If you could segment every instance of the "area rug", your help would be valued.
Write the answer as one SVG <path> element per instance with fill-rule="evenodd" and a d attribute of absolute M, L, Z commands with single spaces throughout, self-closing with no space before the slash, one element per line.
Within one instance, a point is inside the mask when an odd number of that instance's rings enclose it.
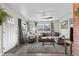
<path fill-rule="evenodd" d="M 64 47 L 61 46 L 56 44 L 55 47 L 52 45 L 44 45 L 43 47 L 42 43 L 37 43 L 39 44 L 34 44 L 28 47 L 27 52 L 28 53 L 51 53 L 60 54 L 64 54 L 64 49 L 65 51 Z"/>

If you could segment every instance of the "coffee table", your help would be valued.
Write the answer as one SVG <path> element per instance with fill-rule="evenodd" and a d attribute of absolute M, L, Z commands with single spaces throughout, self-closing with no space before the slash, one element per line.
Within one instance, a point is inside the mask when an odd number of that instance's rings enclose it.
<path fill-rule="evenodd" d="M 43 46 L 47 44 L 44 44 L 44 42 L 50 42 L 55 48 L 55 41 L 53 36 L 48 36 L 44 37 L 40 37 L 42 38 L 38 41 L 43 43 Z"/>

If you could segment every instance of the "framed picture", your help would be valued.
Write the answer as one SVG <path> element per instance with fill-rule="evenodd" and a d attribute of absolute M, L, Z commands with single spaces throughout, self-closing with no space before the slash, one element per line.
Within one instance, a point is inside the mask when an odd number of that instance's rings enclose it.
<path fill-rule="evenodd" d="M 68 27 L 68 20 L 64 20 L 66 21 L 61 22 L 61 29 L 67 29 Z"/>

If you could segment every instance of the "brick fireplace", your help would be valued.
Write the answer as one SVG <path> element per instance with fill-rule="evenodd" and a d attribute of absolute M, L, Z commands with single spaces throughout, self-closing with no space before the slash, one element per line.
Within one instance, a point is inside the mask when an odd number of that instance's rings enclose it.
<path fill-rule="evenodd" d="M 74 40 L 73 38 L 73 55 L 79 56 L 79 18 L 75 13 L 79 7 L 79 4 L 77 3 L 73 3 L 73 12 L 74 24 L 74 30 L 73 34 L 74 32 L 73 36 Z"/>

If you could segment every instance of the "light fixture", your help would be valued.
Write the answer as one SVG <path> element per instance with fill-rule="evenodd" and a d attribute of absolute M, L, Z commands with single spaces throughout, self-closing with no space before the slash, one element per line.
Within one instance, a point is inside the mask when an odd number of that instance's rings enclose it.
<path fill-rule="evenodd" d="M 47 14 L 45 13 L 47 12 L 42 12 L 41 17 L 39 18 L 44 19 L 52 19 L 53 17 Z"/>

